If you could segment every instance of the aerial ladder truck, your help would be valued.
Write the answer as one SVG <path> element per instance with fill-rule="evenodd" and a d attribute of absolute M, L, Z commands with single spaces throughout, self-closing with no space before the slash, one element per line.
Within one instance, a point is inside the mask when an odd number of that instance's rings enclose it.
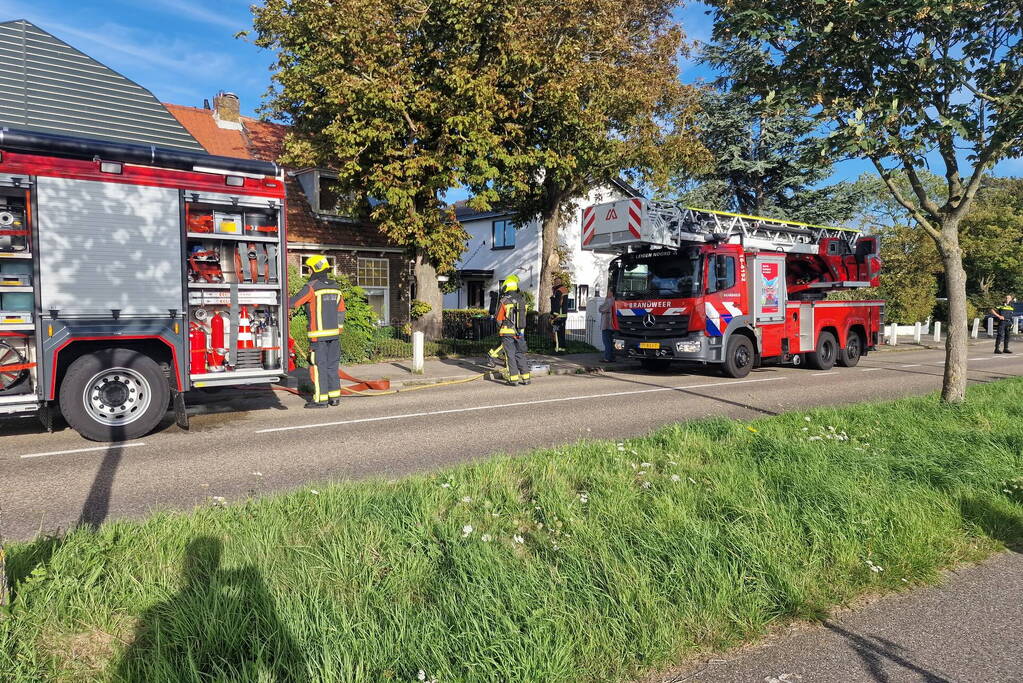
<path fill-rule="evenodd" d="M 582 212 L 582 250 L 616 255 L 609 265 L 609 291 L 614 300 L 612 321 L 615 351 L 640 361 L 646 369 L 663 369 L 673 362 L 719 366 L 725 375 L 741 379 L 763 363 L 805 365 L 828 371 L 836 364 L 850 368 L 878 345 L 884 322 L 884 301 L 827 300 L 829 292 L 877 287 L 881 267 L 878 238 L 853 230 L 687 207 L 671 203 L 632 198 L 589 207 Z"/>

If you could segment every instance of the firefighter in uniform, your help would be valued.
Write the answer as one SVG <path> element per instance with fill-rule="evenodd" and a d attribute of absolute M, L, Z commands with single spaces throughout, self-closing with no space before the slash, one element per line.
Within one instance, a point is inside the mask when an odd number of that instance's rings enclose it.
<path fill-rule="evenodd" d="M 309 322 L 310 360 L 310 374 L 315 388 L 312 400 L 306 403 L 305 408 L 321 408 L 340 405 L 340 386 L 339 367 L 341 351 L 339 334 L 343 328 L 346 307 L 339 284 L 329 276 L 329 263 L 323 255 L 315 255 L 308 258 L 305 263 L 313 271 L 309 281 L 290 301 L 291 308 L 306 307 Z"/>
<path fill-rule="evenodd" d="M 522 384 L 527 385 L 531 380 L 525 356 L 527 349 L 524 333 L 526 322 L 526 307 L 524 298 L 518 287 L 518 276 L 510 275 L 503 283 L 503 295 L 499 302 L 496 318 L 499 326 L 499 333 L 506 358 L 506 379 L 510 385 Z"/>
<path fill-rule="evenodd" d="M 1009 349 L 1009 340 L 1015 317 L 1013 303 L 1014 299 L 1013 295 L 1007 294 L 1003 303 L 992 308 L 991 313 L 995 317 L 997 328 L 995 334 L 995 346 L 994 353 L 999 354 L 1004 353 L 1008 354 L 1012 353 Z M 998 349 L 1001 345 L 1002 349 Z"/>

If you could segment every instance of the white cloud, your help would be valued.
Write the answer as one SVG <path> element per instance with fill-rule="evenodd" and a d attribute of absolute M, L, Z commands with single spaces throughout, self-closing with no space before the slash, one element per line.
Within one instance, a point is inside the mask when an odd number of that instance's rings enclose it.
<path fill-rule="evenodd" d="M 233 11 L 228 14 L 189 0 L 149 0 L 149 5 L 163 8 L 179 16 L 184 15 L 205 23 L 229 29 L 234 33 L 251 27 L 251 20 L 246 13 Z M 222 2 L 215 5 L 222 6 Z"/>

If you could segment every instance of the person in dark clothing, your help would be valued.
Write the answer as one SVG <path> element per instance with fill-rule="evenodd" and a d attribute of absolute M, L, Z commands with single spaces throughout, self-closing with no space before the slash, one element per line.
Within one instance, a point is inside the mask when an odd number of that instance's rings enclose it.
<path fill-rule="evenodd" d="M 526 307 L 524 298 L 518 288 L 518 277 L 512 274 L 504 282 L 503 288 L 504 292 L 499 303 L 496 317 L 499 327 L 499 333 L 506 357 L 506 378 L 510 386 L 518 384 L 528 385 L 531 381 L 531 374 L 527 365 L 525 356 L 527 349 L 524 333 L 526 324 Z"/>
<path fill-rule="evenodd" d="M 992 308 L 990 313 L 994 316 L 996 323 L 994 354 L 1008 354 L 1012 353 L 1009 348 L 1009 341 L 1014 321 L 1014 309 L 1013 305 L 1014 299 L 1013 295 L 1007 294 L 1003 303 Z"/>
<path fill-rule="evenodd" d="M 310 360 L 310 374 L 315 388 L 312 400 L 306 403 L 305 408 L 322 408 L 339 405 L 341 396 L 339 370 L 341 352 L 340 333 L 343 328 L 346 308 L 340 285 L 329 276 L 329 263 L 323 255 L 316 255 L 308 258 L 305 263 L 313 272 L 308 282 L 290 301 L 291 308 L 305 307 L 309 322 Z"/>
<path fill-rule="evenodd" d="M 568 308 L 569 299 L 568 294 L 568 288 L 560 282 L 556 282 L 553 288 L 553 293 L 550 298 L 551 312 L 551 333 L 554 344 L 554 353 L 560 353 L 565 351 L 564 347 Z"/>

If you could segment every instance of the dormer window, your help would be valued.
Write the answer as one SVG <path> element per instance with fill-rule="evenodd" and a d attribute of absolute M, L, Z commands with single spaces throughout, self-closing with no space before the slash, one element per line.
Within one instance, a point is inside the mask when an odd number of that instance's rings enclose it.
<path fill-rule="evenodd" d="M 308 169 L 294 173 L 314 212 L 323 216 L 344 217 L 343 206 L 344 197 L 341 192 L 340 183 L 336 174 L 328 170 L 320 169 Z"/>

